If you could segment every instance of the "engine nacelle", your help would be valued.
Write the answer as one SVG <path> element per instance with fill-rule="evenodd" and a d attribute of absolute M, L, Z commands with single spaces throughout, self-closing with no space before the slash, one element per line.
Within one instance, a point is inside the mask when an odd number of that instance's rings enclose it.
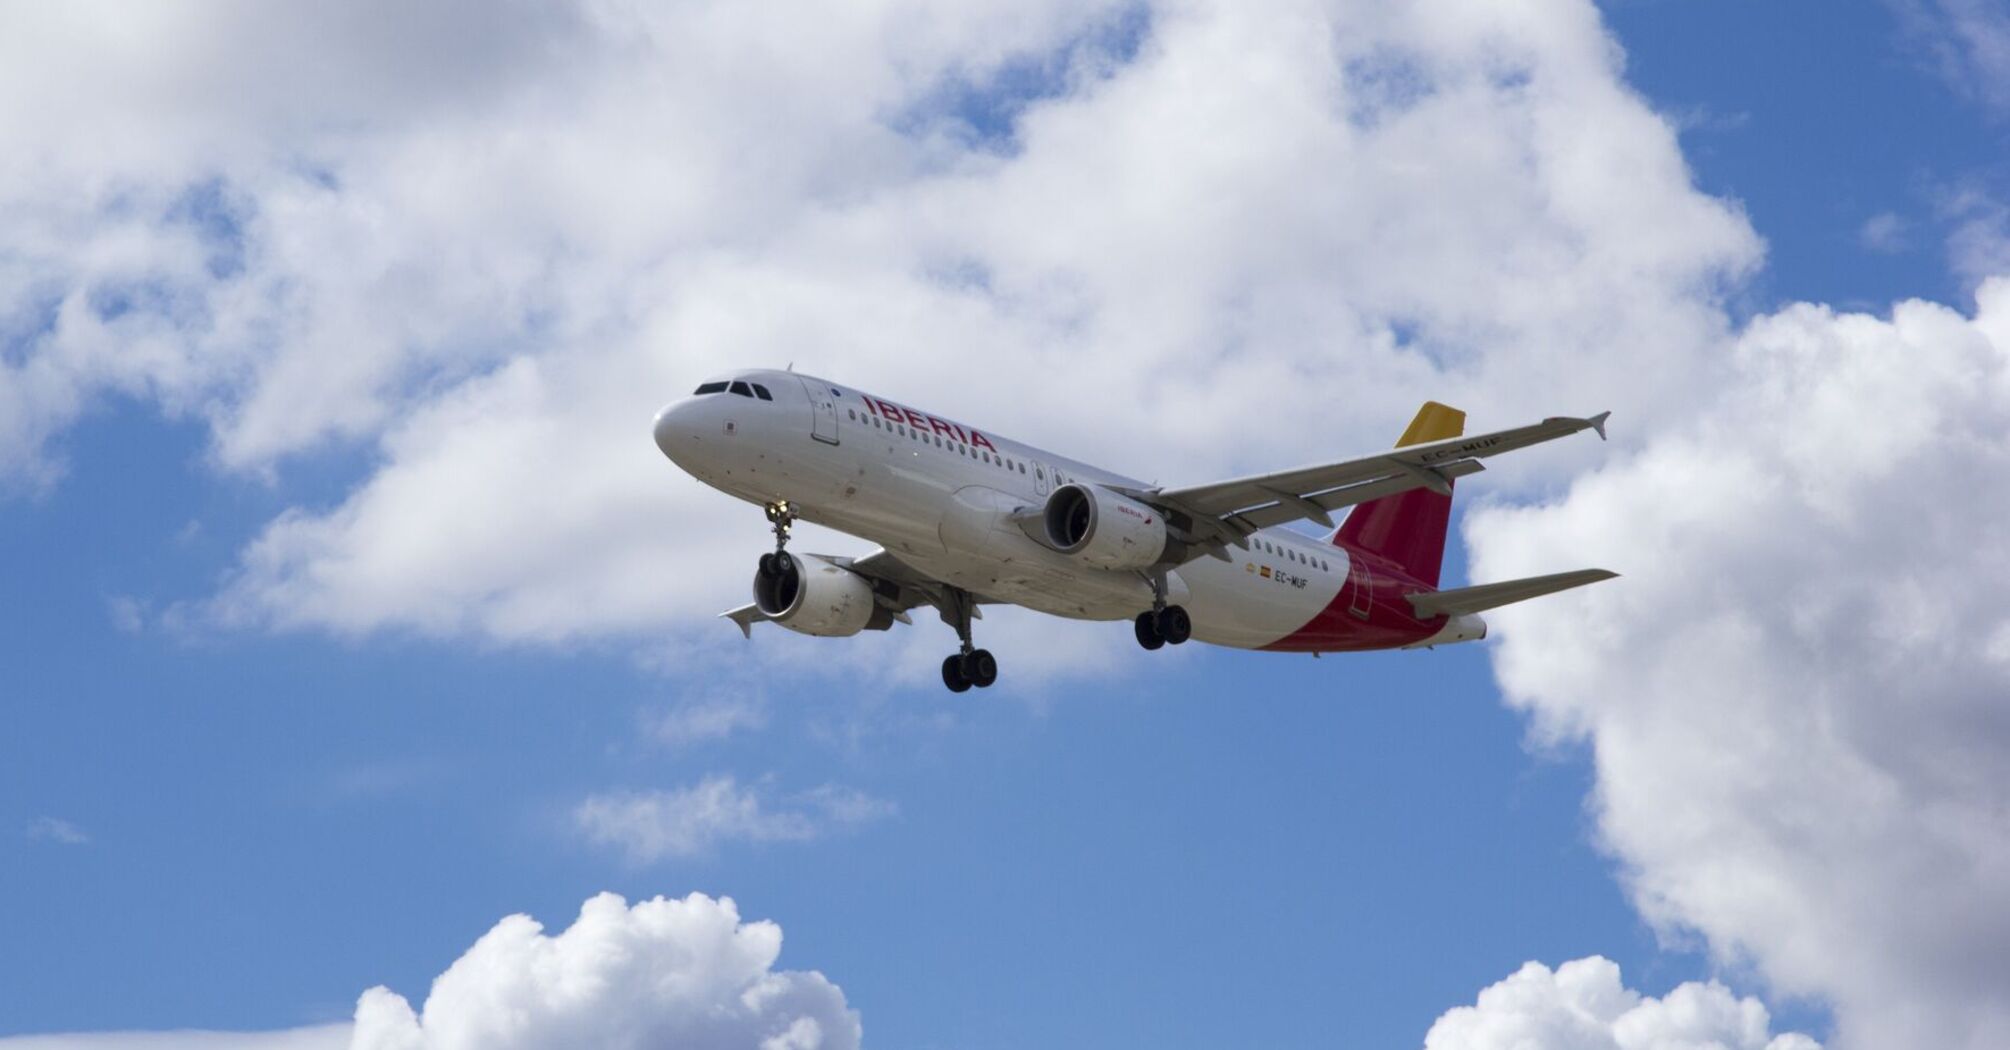
<path fill-rule="evenodd" d="M 1095 568 L 1111 570 L 1142 569 L 1156 564 L 1166 552 L 1168 536 L 1163 516 L 1156 509 L 1103 488 L 1075 483 L 1058 487 L 1049 498 L 1044 515 L 1047 542 L 1057 550 Z"/>
<path fill-rule="evenodd" d="M 784 553 L 772 560 L 763 558 L 763 565 L 777 565 L 776 571 L 758 570 L 752 588 L 756 607 L 777 624 L 800 633 L 824 637 L 845 637 L 867 629 L 885 630 L 893 622 L 891 613 L 877 605 L 871 583 L 822 556 L 799 557 Z"/>

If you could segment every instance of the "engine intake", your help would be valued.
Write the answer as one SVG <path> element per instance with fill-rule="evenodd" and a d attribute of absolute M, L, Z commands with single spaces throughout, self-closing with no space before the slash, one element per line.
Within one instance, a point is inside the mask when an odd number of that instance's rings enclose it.
<path fill-rule="evenodd" d="M 1143 569 L 1156 564 L 1166 552 L 1168 536 L 1163 516 L 1157 509 L 1100 487 L 1074 483 L 1058 487 L 1048 499 L 1044 515 L 1047 542 L 1055 549 L 1093 567 L 1111 570 Z"/>
<path fill-rule="evenodd" d="M 846 637 L 868 629 L 884 630 L 893 623 L 892 614 L 877 604 L 871 583 L 823 556 L 811 555 L 803 557 L 782 553 L 763 561 L 752 582 L 755 607 L 777 624 L 800 633 L 823 637 Z"/>

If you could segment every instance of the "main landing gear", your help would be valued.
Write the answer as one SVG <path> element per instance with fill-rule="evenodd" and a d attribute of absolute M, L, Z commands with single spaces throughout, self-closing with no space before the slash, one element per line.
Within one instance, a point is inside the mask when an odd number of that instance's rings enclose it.
<path fill-rule="evenodd" d="M 997 660 L 988 650 L 973 648 L 971 625 L 975 601 L 967 591 L 951 588 L 947 593 L 949 607 L 943 611 L 944 619 L 950 621 L 957 631 L 960 643 L 960 652 L 945 658 L 942 665 L 942 675 L 945 686 L 953 692 L 962 693 L 973 687 L 986 688 L 995 682 L 998 672 Z"/>
<path fill-rule="evenodd" d="M 1134 623 L 1136 638 L 1145 650 L 1156 650 L 1165 645 L 1179 645 L 1190 639 L 1192 626 L 1190 616 L 1181 605 L 1166 605 L 1164 597 L 1165 585 L 1163 576 L 1150 578 L 1154 593 L 1153 609 L 1138 615 Z"/>

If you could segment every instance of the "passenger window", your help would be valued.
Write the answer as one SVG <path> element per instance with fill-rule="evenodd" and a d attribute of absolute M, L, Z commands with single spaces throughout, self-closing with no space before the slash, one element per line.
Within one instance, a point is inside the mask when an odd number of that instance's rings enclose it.
<path fill-rule="evenodd" d="M 756 397 L 761 400 L 768 401 L 772 401 L 773 399 L 768 389 L 760 384 L 751 384 L 752 389 Z"/>
<path fill-rule="evenodd" d="M 720 393 L 726 391 L 728 384 L 724 381 L 703 383 L 694 391 L 694 396 Z"/>
<path fill-rule="evenodd" d="M 1018 472 L 1022 474 L 1022 475 L 1026 473 L 1026 468 L 1024 462 L 1017 463 Z"/>
<path fill-rule="evenodd" d="M 752 398 L 753 395 L 747 383 L 743 381 L 733 381 L 730 385 L 729 389 L 732 394 L 745 397 Z"/>
<path fill-rule="evenodd" d="M 1045 480 L 1044 468 L 1036 468 L 1035 473 L 1036 477 L 1041 480 Z"/>

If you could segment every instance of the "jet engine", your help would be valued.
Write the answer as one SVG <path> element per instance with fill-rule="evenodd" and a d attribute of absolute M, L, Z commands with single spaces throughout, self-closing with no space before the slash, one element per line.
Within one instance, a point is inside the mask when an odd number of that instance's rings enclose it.
<path fill-rule="evenodd" d="M 804 557 L 783 553 L 764 557 L 753 581 L 755 607 L 777 624 L 800 633 L 825 637 L 845 637 L 867 629 L 884 630 L 893 623 L 892 614 L 877 604 L 871 583 L 823 556 L 811 555 Z"/>
<path fill-rule="evenodd" d="M 1156 509 L 1101 487 L 1073 483 L 1056 488 L 1048 500 L 1044 514 L 1046 537 L 1050 546 L 1091 566 L 1108 570 L 1144 569 L 1157 563 L 1166 552 L 1168 536 L 1163 515 Z"/>

